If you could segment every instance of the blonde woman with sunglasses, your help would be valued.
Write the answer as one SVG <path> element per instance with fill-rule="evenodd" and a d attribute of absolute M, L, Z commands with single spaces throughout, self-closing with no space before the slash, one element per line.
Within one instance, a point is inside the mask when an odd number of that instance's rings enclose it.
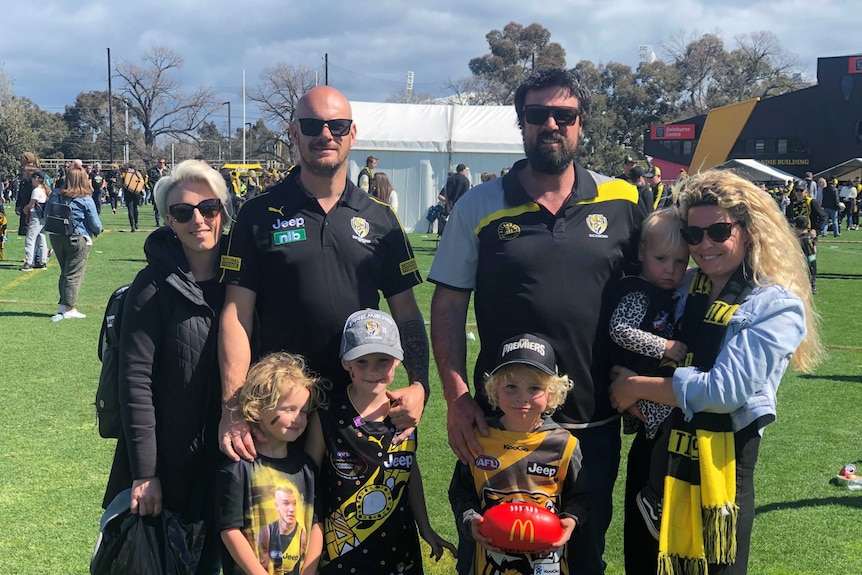
<path fill-rule="evenodd" d="M 672 377 L 646 377 L 617 366 L 610 392 L 612 405 L 620 411 L 630 410 L 637 400 L 644 399 L 676 407 L 653 443 L 638 435 L 629 454 L 625 528 L 626 564 L 652 573 L 657 560 L 661 573 L 704 572 L 736 575 L 746 573 L 754 514 L 754 470 L 764 428 L 776 418 L 776 391 L 788 366 L 804 372 L 812 371 L 822 357 L 817 315 L 813 308 L 807 263 L 789 226 L 770 196 L 749 182 L 727 171 L 708 171 L 687 180 L 679 195 L 683 238 L 697 267 L 689 271 L 683 286 L 675 337 L 687 344 L 689 355 L 677 365 Z M 686 497 L 697 484 L 700 498 Z M 658 533 L 658 544 L 647 531 Z M 692 533 L 691 540 L 679 534 Z"/>
<path fill-rule="evenodd" d="M 220 568 L 218 536 L 213 525 L 214 479 L 219 460 L 215 434 L 220 412 L 220 385 L 216 347 L 218 320 L 224 301 L 224 286 L 218 282 L 217 271 L 222 244 L 223 230 L 229 220 L 227 187 L 220 173 L 193 159 L 178 164 L 172 175 L 161 177 L 154 190 L 155 201 L 167 224 L 149 235 L 144 246 L 148 266 L 139 272 L 126 295 L 120 331 L 119 395 L 122 427 L 103 504 L 107 505 L 129 487 L 131 512 L 145 516 L 159 515 L 164 508 L 178 514 L 187 522 L 204 522 L 206 537 L 196 570 L 198 575 L 217 574 Z"/>

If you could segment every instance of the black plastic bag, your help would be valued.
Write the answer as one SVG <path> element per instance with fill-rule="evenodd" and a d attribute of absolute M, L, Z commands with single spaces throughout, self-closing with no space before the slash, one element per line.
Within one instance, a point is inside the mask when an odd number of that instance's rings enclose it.
<path fill-rule="evenodd" d="M 156 517 L 132 514 L 129 508 L 131 490 L 125 490 L 118 495 L 107 508 L 102 518 L 99 537 L 90 564 L 90 575 L 195 575 L 206 535 L 204 521 L 185 523 L 179 515 L 166 510 Z"/>

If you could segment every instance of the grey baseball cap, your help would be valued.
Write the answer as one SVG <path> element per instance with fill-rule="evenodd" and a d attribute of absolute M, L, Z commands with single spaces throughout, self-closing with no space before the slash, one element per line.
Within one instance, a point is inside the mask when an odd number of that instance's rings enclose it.
<path fill-rule="evenodd" d="M 372 309 L 365 309 L 353 313 L 346 319 L 342 337 L 340 355 L 344 360 L 350 361 L 372 353 L 382 353 L 403 361 L 403 350 L 401 344 L 399 330 L 393 318 L 385 312 Z"/>

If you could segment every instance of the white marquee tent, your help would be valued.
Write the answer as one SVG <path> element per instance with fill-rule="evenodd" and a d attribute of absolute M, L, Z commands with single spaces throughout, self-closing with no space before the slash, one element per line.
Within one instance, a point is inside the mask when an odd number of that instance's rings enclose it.
<path fill-rule="evenodd" d="M 852 158 L 846 161 L 822 171 L 814 175 L 815 178 L 823 177 L 827 179 L 837 178 L 848 179 L 862 175 L 862 158 Z"/>
<path fill-rule="evenodd" d="M 731 159 L 715 167 L 718 169 L 729 170 L 746 179 L 756 182 L 780 182 L 785 183 L 791 180 L 799 179 L 793 175 L 753 159 Z"/>
<path fill-rule="evenodd" d="M 437 203 L 437 197 L 450 172 L 461 162 L 468 167 L 468 176 L 474 185 L 479 184 L 481 172 L 497 173 L 524 157 L 522 141 L 513 106 L 479 106 L 407 104 L 352 102 L 353 117 L 357 128 L 357 141 L 349 156 L 350 178 L 355 182 L 367 156 L 372 154 L 379 159 L 376 170 L 386 173 L 398 195 L 398 215 L 406 231 L 424 232 L 427 228 L 426 214 L 429 207 Z"/>

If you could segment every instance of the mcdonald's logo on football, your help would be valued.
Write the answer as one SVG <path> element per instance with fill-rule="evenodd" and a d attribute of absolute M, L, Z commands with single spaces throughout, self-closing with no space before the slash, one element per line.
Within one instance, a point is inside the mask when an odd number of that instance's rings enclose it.
<path fill-rule="evenodd" d="M 515 541 L 515 536 L 516 530 L 519 531 L 519 541 L 525 541 L 525 537 L 528 530 L 529 530 L 529 541 L 530 543 L 534 542 L 535 536 L 535 528 L 532 520 L 528 519 L 524 520 L 520 519 L 516 519 L 513 523 L 510 532 L 509 541 Z"/>

